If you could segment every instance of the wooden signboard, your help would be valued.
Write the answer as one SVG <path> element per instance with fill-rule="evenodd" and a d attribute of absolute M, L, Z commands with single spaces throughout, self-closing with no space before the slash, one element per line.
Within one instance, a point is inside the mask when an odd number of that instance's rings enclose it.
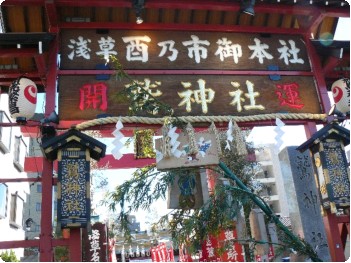
<path fill-rule="evenodd" d="M 283 76 L 278 80 L 271 80 L 269 76 L 212 75 L 139 75 L 132 77 L 151 94 L 159 100 L 173 108 L 177 116 L 199 116 L 203 115 L 210 116 L 230 115 L 239 116 L 244 116 L 275 113 L 307 113 L 320 114 L 321 110 L 313 76 Z M 107 114 L 113 116 L 128 116 L 129 102 L 118 97 L 118 93 L 131 82 L 123 81 L 118 81 L 112 78 L 106 81 L 96 80 L 95 76 L 59 76 L 59 112 L 61 120 L 88 120 L 95 119 L 100 114 Z"/>
<path fill-rule="evenodd" d="M 185 167 L 196 167 L 214 165 L 218 165 L 219 159 L 217 148 L 217 144 L 216 139 L 214 134 L 207 132 L 201 133 L 195 133 L 195 137 L 199 151 L 197 154 L 189 154 L 189 143 L 188 136 L 182 132 L 177 139 L 180 143 L 177 149 L 183 152 L 179 158 L 173 156 L 168 158 L 163 158 L 159 161 L 156 164 L 158 170 L 162 170 L 167 169 Z M 155 142 L 156 151 L 161 152 L 162 142 L 162 138 L 158 138 Z M 157 155 L 155 159 L 158 159 Z"/>
<path fill-rule="evenodd" d="M 310 66 L 305 45 L 301 37 L 293 35 L 282 35 L 217 32 L 199 32 L 165 31 L 157 30 L 153 31 L 131 30 L 107 30 L 101 33 L 94 30 L 61 30 L 61 51 L 60 69 L 96 69 L 105 63 L 104 57 L 112 55 L 118 58 L 125 69 L 207 69 L 230 70 L 268 70 L 270 66 L 280 70 L 310 71 Z"/>
<path fill-rule="evenodd" d="M 107 247 L 107 239 L 108 241 L 107 232 L 107 227 L 104 223 L 97 222 L 91 226 L 91 231 L 85 230 L 83 232 L 83 240 L 84 240 L 83 244 L 85 252 L 83 255 L 83 262 L 108 262 Z"/>
<path fill-rule="evenodd" d="M 90 220 L 90 165 L 88 160 L 87 162 L 87 152 L 76 148 L 68 148 L 60 150 L 58 165 L 58 197 L 57 220 L 61 224 L 61 228 L 85 228 Z"/>

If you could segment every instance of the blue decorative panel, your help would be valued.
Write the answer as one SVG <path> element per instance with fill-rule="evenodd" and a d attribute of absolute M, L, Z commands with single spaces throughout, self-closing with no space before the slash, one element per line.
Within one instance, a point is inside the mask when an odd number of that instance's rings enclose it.
<path fill-rule="evenodd" d="M 77 227 L 81 228 L 85 228 L 90 220 L 90 162 L 86 160 L 86 152 L 78 150 L 62 150 L 61 159 L 58 163 L 58 178 L 59 182 L 58 203 L 58 211 L 57 209 L 58 222 L 61 223 L 61 228 L 73 228 Z"/>
<path fill-rule="evenodd" d="M 322 196 L 326 196 L 327 198 L 323 198 L 323 205 L 327 208 L 334 203 L 336 208 L 348 206 L 350 205 L 350 186 L 349 175 L 347 169 L 348 165 L 342 143 L 339 141 L 332 141 L 328 142 L 322 142 L 322 150 L 320 151 L 321 163 L 323 168 L 324 174 L 324 183 L 320 184 L 320 189 Z"/>

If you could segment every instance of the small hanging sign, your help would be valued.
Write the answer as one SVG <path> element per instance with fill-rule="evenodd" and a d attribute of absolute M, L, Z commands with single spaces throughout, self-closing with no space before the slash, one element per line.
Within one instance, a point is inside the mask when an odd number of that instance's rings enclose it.
<path fill-rule="evenodd" d="M 154 151 L 153 140 L 154 131 L 151 129 L 147 129 L 145 130 L 141 130 L 135 131 L 134 136 L 134 147 L 135 157 L 136 159 L 151 158 L 155 158 L 155 154 L 156 155 Z"/>
<path fill-rule="evenodd" d="M 208 131 L 201 133 L 196 133 L 190 132 L 191 128 L 187 126 L 187 133 L 181 133 L 177 139 L 179 143 L 177 148 L 180 152 L 179 158 L 173 155 L 169 157 L 161 158 L 156 157 L 157 162 L 156 165 L 158 170 L 167 169 L 185 167 L 195 167 L 213 165 L 217 165 L 219 162 L 219 156 L 217 148 L 217 142 L 215 134 Z M 162 153 L 163 140 L 160 138 L 155 141 L 156 150 L 158 155 Z"/>
<path fill-rule="evenodd" d="M 58 186 L 59 193 L 58 194 L 58 211 L 57 216 L 62 228 L 75 228 L 73 227 L 85 228 L 90 220 L 90 167 L 89 160 L 87 160 L 87 154 L 89 157 L 89 152 L 79 149 L 62 149 L 60 154 L 58 172 L 58 177 L 59 181 Z"/>
<path fill-rule="evenodd" d="M 46 158 L 51 161 L 58 160 L 57 207 L 57 221 L 61 228 L 86 228 L 90 223 L 90 207 L 91 203 L 90 196 L 90 162 L 91 158 L 98 160 L 105 156 L 106 145 L 83 133 L 73 128 L 68 131 L 58 136 L 43 141 L 41 147 Z"/>

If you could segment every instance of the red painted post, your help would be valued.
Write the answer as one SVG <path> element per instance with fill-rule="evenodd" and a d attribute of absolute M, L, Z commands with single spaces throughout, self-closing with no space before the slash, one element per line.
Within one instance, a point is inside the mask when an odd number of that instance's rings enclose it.
<path fill-rule="evenodd" d="M 338 227 L 338 223 L 335 214 L 328 213 L 327 215 L 323 217 L 331 257 L 333 262 L 344 262 L 345 258 L 343 248 L 341 237 Z M 331 106 L 324 77 L 322 68 L 321 63 L 311 42 L 309 36 L 305 36 L 306 47 L 311 59 L 312 69 L 313 70 L 320 96 L 321 104 L 322 108 L 324 112 L 328 112 Z M 309 122 L 304 125 L 307 138 L 309 138 L 317 131 L 315 123 Z"/>
<path fill-rule="evenodd" d="M 43 163 L 42 178 L 42 203 L 41 224 L 40 222 L 41 227 L 40 240 L 39 246 L 40 250 L 40 256 L 39 260 L 42 262 L 53 262 L 52 231 L 52 191 L 53 183 L 52 185 L 53 180 L 52 176 L 53 168 L 53 163 L 45 159 Z"/>
<path fill-rule="evenodd" d="M 52 216 L 53 180 L 53 162 L 51 162 L 46 159 L 43 160 L 42 183 L 42 203 L 41 222 L 40 245 L 40 256 L 39 260 L 42 262 L 52 262 L 54 259 L 53 239 Z M 56 91 L 57 64 L 58 44 L 58 39 L 56 38 L 53 42 L 50 48 L 49 55 L 49 61 L 50 61 L 48 70 L 46 88 L 46 98 L 45 115 L 47 116 L 55 109 Z"/>
<path fill-rule="evenodd" d="M 50 115 L 55 109 L 56 103 L 56 83 L 58 66 L 57 66 L 58 44 L 58 35 L 56 35 L 55 39 L 54 39 L 52 44 L 50 47 L 49 61 L 49 65 L 47 77 L 46 90 L 46 98 L 45 111 L 45 115 L 46 117 Z"/>
<path fill-rule="evenodd" d="M 70 231 L 69 248 L 70 260 L 72 262 L 82 262 L 82 254 L 81 235 L 81 229 L 79 228 L 74 228 L 70 229 Z"/>
<path fill-rule="evenodd" d="M 305 133 L 308 140 L 309 139 L 310 139 L 315 132 L 317 132 L 317 130 L 316 123 L 314 122 L 308 122 L 304 124 Z"/>
<path fill-rule="evenodd" d="M 315 77 L 316 83 L 320 98 L 322 110 L 326 113 L 328 113 L 331 107 L 330 99 L 329 98 L 326 85 L 325 78 L 322 66 L 316 50 L 312 43 L 309 35 L 305 35 L 304 39 L 306 44 L 306 48 L 310 58 L 311 63 L 311 67 Z"/>
<path fill-rule="evenodd" d="M 323 217 L 325 227 L 327 236 L 330 253 L 333 262 L 344 262 L 346 261 L 344 253 L 343 245 L 340 232 L 339 231 L 337 219 L 335 214 L 329 213 L 327 215 Z"/>

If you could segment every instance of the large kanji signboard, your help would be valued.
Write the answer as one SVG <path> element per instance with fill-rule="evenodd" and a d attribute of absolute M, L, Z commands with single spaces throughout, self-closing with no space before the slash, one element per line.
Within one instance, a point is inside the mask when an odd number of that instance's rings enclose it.
<path fill-rule="evenodd" d="M 244 116 L 277 113 L 321 113 L 318 95 L 304 43 L 301 37 L 294 35 L 253 34 L 222 32 L 196 32 L 125 30 L 62 30 L 61 35 L 61 60 L 60 69 L 65 70 L 83 70 L 107 68 L 113 68 L 112 64 L 106 60 L 111 56 L 117 57 L 124 69 L 139 70 L 132 78 L 156 98 L 172 107 L 178 116 L 214 116 L 227 115 Z M 93 119 L 102 114 L 117 116 L 128 115 L 129 102 L 118 98 L 118 93 L 130 84 L 130 81 L 116 81 L 112 76 L 80 75 L 62 74 L 59 78 L 59 111 L 61 120 L 82 120 Z M 279 70 L 283 76 L 274 75 Z M 293 71 L 293 74 L 282 74 L 288 71 Z"/>
<path fill-rule="evenodd" d="M 244 116 L 273 113 L 312 113 L 317 114 L 321 113 L 319 102 L 313 76 L 283 76 L 278 80 L 271 80 L 269 76 L 206 75 L 139 75 L 132 76 L 135 81 L 148 90 L 152 95 L 173 108 L 178 116 L 188 115 L 193 116 L 199 116 L 203 115 L 210 116 L 229 115 Z M 128 116 L 128 102 L 118 97 L 118 92 L 131 83 L 126 81 L 118 81 L 113 78 L 105 81 L 96 80 L 95 76 L 60 76 L 59 81 L 59 106 L 60 118 L 64 120 L 81 120 L 94 119 L 100 114 L 109 114 L 113 116 Z"/>
<path fill-rule="evenodd" d="M 118 58 L 125 69 L 209 69 L 232 70 L 267 70 L 272 67 L 281 70 L 289 70 L 310 71 L 309 61 L 304 43 L 301 37 L 292 35 L 251 34 L 220 32 L 189 32 L 167 31 L 115 30 L 106 30 L 102 32 L 94 30 L 61 30 L 61 69 L 95 69 L 98 64 L 104 64 L 106 58 L 112 55 Z"/>

